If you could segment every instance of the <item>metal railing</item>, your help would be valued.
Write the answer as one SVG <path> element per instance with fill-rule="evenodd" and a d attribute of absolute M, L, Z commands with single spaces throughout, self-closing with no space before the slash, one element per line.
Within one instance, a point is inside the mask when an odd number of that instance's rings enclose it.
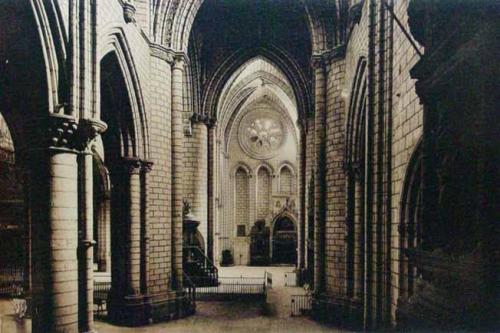
<path fill-rule="evenodd" d="M 101 317 L 105 317 L 107 314 L 107 309 L 109 298 L 109 294 L 111 287 L 111 282 L 94 282 L 94 288 L 93 292 L 94 302 L 94 315 Z"/>
<path fill-rule="evenodd" d="M 311 310 L 312 310 L 312 295 L 292 295 L 291 298 L 291 311 L 290 315 L 293 317 L 294 316 L 298 316 L 309 315 Z"/>
<path fill-rule="evenodd" d="M 215 284 L 218 278 L 218 269 L 199 247 L 193 246 L 183 246 L 183 264 L 185 273 L 192 279 L 195 284 L 201 284 L 196 280 L 201 279 L 205 281 L 209 281 L 209 284 Z"/>
<path fill-rule="evenodd" d="M 265 297 L 266 290 L 265 279 L 261 278 L 233 277 L 224 277 L 219 279 L 219 283 L 215 286 L 204 286 L 196 288 L 196 295 L 197 299 L 210 300 L 232 300 L 240 298 L 261 298 Z"/>
<path fill-rule="evenodd" d="M 15 266 L 11 267 L 4 267 L 0 268 L 0 297 L 10 297 L 25 293 L 24 292 L 23 288 L 25 283 L 24 276 L 24 268 L 19 266 Z"/>

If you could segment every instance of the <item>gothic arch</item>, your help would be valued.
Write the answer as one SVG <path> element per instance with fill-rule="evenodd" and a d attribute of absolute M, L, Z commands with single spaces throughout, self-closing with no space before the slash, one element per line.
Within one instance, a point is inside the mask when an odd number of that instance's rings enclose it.
<path fill-rule="evenodd" d="M 289 221 L 292 221 L 294 226 L 294 230 L 297 231 L 298 230 L 297 225 L 298 227 L 298 221 L 294 214 L 287 209 L 288 208 L 283 208 L 273 219 L 271 222 L 271 233 L 273 232 L 275 225 L 275 224 L 278 220 L 282 218 L 287 218 L 291 220 Z"/>
<path fill-rule="evenodd" d="M 202 109 L 207 111 L 211 117 L 218 118 L 217 114 L 219 98 L 227 81 L 235 71 L 252 58 L 260 56 L 268 60 L 279 68 L 289 80 L 295 95 L 297 102 L 297 108 L 300 112 L 299 119 L 305 119 L 306 115 L 312 112 L 312 103 L 308 86 L 305 77 L 300 68 L 290 56 L 282 49 L 274 45 L 269 45 L 265 47 L 251 47 L 237 51 L 230 56 L 218 69 L 208 83 L 203 93 L 203 105 Z"/>
<path fill-rule="evenodd" d="M 202 0 L 189 1 L 177 0 L 155 0 L 152 5 L 152 30 L 154 40 L 184 53 L 188 49 L 189 38 L 193 25 L 195 19 L 200 8 L 204 1 Z M 345 40 L 346 17 L 348 6 L 346 1 L 338 1 L 333 5 L 326 1 L 316 1 L 314 2 L 305 0 L 300 2 L 304 9 L 308 28 L 311 36 L 311 44 L 313 52 L 320 52 L 335 45 L 339 45 Z"/>
<path fill-rule="evenodd" d="M 365 244 L 364 241 L 365 218 L 364 209 L 366 197 L 365 192 L 365 154 L 366 150 L 365 135 L 365 124 L 367 80 L 366 70 L 367 64 L 365 57 L 360 57 L 358 63 L 354 79 L 351 90 L 347 121 L 346 124 L 346 145 L 344 150 L 346 165 L 345 169 L 347 186 L 346 197 L 346 225 L 347 231 L 345 257 L 347 277 L 346 292 L 349 297 L 355 297 L 359 299 L 363 297 L 364 251 Z"/>
<path fill-rule="evenodd" d="M 255 176 L 258 176 L 258 174 L 261 168 L 262 168 L 266 169 L 270 176 L 271 177 L 273 177 L 275 175 L 275 171 L 273 167 L 269 163 L 265 162 L 261 162 L 255 169 Z"/>
<path fill-rule="evenodd" d="M 422 141 L 420 140 L 413 151 L 406 169 L 405 176 L 400 198 L 400 219 L 398 228 L 400 249 L 399 258 L 399 302 L 406 302 L 415 290 L 416 285 L 417 271 L 415 265 L 411 263 L 408 259 L 406 251 L 414 248 L 418 246 L 421 240 L 422 234 L 422 218 L 421 214 L 422 204 L 422 188 L 421 184 L 422 178 Z"/>
<path fill-rule="evenodd" d="M 278 168 L 278 174 L 281 174 L 282 169 L 285 168 L 289 168 L 293 176 L 296 176 L 296 171 L 294 165 L 289 161 L 283 161 Z"/>
<path fill-rule="evenodd" d="M 130 106 L 132 119 L 132 127 L 134 142 L 132 149 L 131 156 L 148 159 L 149 155 L 149 141 L 148 124 L 144 100 L 143 91 L 135 63 L 132 56 L 130 46 L 125 36 L 123 29 L 118 27 L 114 27 L 109 29 L 98 42 L 99 47 L 98 52 L 98 63 L 97 70 L 99 81 L 101 78 L 101 64 L 103 60 L 113 54 L 117 59 L 126 88 Z M 98 105 L 100 106 L 100 90 L 97 100 Z M 100 107 L 96 109 L 100 111 Z"/>
<path fill-rule="evenodd" d="M 66 52 L 65 46 L 68 42 L 68 38 L 61 23 L 63 20 L 61 10 L 57 1 L 53 2 L 47 2 L 39 0 L 30 1 L 40 40 L 45 64 L 45 72 L 47 85 L 48 103 L 49 112 L 58 112 L 60 103 L 68 92 L 65 88 L 67 87 L 66 77 L 67 73 L 65 68 Z"/>
<path fill-rule="evenodd" d="M 246 173 L 248 177 L 251 177 L 252 175 L 252 170 L 246 163 L 240 162 L 233 167 L 231 174 L 232 175 L 234 176 L 238 171 L 240 169 L 241 169 Z"/>
<path fill-rule="evenodd" d="M 297 265 L 298 251 L 298 222 L 295 216 L 285 208 L 272 220 L 270 229 L 271 235 L 270 234 L 271 244 L 271 262 L 280 264 L 285 263 Z"/>
<path fill-rule="evenodd" d="M 285 163 L 280 166 L 278 170 L 279 180 L 279 192 L 289 193 L 293 193 L 296 185 L 296 181 L 294 180 L 295 176 L 295 172 L 291 166 L 287 163 Z M 284 176 L 285 175 L 288 170 L 289 175 L 289 179 L 287 181 Z M 285 182 L 288 181 L 288 184 Z"/>
<path fill-rule="evenodd" d="M 363 158 L 361 150 L 363 132 L 364 128 L 364 109 L 366 101 L 366 83 L 367 81 L 366 76 L 367 62 L 365 58 L 361 57 L 358 62 L 350 96 L 349 109 L 346 126 L 346 136 L 345 159 L 348 163 L 359 163 Z"/>

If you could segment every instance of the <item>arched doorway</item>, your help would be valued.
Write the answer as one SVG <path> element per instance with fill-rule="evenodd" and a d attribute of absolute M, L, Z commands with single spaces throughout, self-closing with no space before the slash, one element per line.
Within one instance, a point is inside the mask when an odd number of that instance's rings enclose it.
<path fill-rule="evenodd" d="M 277 218 L 273 226 L 272 241 L 272 264 L 282 264 L 295 265 L 297 261 L 297 234 L 295 224 L 289 216 L 285 215 Z"/>

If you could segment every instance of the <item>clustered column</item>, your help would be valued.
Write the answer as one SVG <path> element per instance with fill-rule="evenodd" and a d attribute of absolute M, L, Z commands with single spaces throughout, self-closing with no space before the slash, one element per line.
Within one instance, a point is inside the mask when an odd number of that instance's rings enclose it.
<path fill-rule="evenodd" d="M 315 257 L 314 284 L 316 292 L 321 292 L 323 288 L 325 258 L 324 257 L 324 245 L 325 201 L 325 191 L 324 176 L 326 125 L 326 84 L 324 63 L 322 57 L 314 57 L 312 63 L 314 71 L 315 89 L 315 159 L 315 186 L 314 190 L 315 206 L 314 212 L 315 220 L 314 231 Z"/>
<path fill-rule="evenodd" d="M 121 170 L 121 177 L 126 185 L 123 191 L 124 198 L 123 203 L 119 203 L 126 212 L 119 221 L 114 222 L 123 226 L 122 231 L 123 235 L 119 235 L 118 239 L 123 236 L 123 244 L 118 244 L 114 246 L 122 247 L 123 263 L 113 263 L 118 265 L 112 276 L 112 290 L 111 299 L 108 310 L 108 315 L 111 321 L 121 324 L 134 326 L 147 324 L 151 317 L 148 282 L 149 262 L 149 242 L 148 203 L 147 194 L 149 187 L 149 173 L 152 167 L 152 162 L 142 160 L 136 157 L 126 157 L 121 160 L 121 164 L 117 171 Z"/>
<path fill-rule="evenodd" d="M 171 159 L 172 167 L 172 235 L 172 263 L 173 279 L 174 288 L 182 290 L 183 282 L 182 259 L 182 250 L 183 198 L 184 183 L 183 176 L 184 161 L 183 140 L 183 121 L 182 117 L 183 111 L 183 87 L 184 65 L 184 56 L 175 56 L 172 68 L 172 110 L 171 115 L 172 119 L 171 124 L 172 155 Z"/>

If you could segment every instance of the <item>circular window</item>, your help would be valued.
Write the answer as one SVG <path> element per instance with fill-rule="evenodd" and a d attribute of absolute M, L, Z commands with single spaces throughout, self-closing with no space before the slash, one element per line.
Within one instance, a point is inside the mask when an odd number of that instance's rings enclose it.
<path fill-rule="evenodd" d="M 238 136 L 240 144 L 244 151 L 255 158 L 262 159 L 272 158 L 278 151 L 284 142 L 285 136 L 285 131 L 282 120 L 280 115 L 276 113 L 250 112 L 242 118 L 239 128 Z"/>

